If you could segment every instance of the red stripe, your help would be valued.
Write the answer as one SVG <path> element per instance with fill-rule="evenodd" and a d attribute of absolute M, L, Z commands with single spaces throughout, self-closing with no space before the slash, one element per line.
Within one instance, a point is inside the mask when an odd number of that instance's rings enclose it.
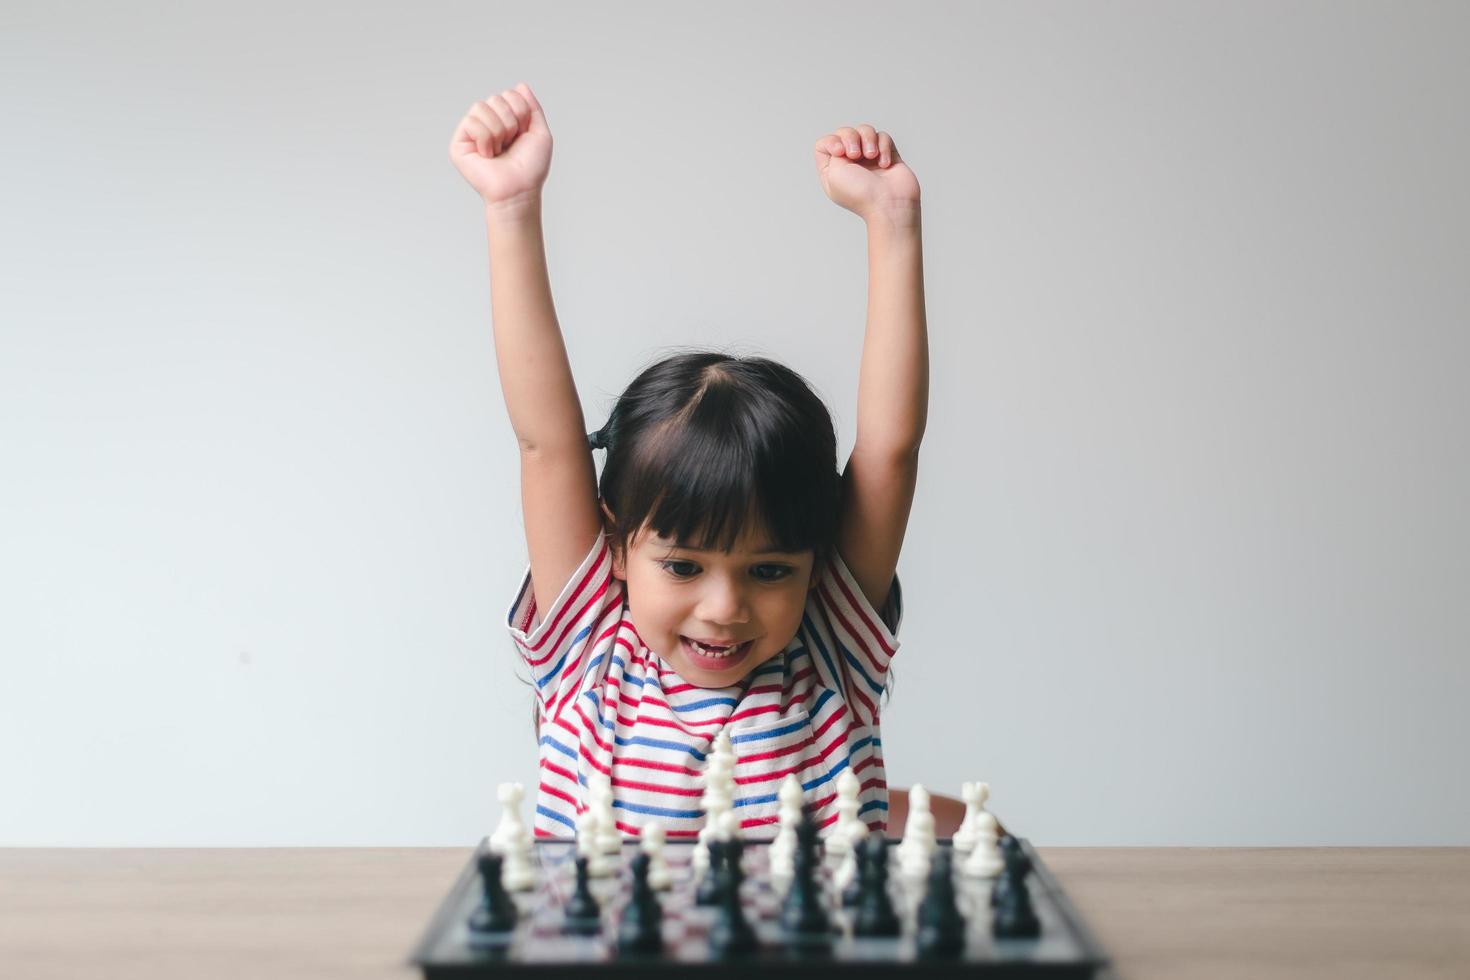
<path fill-rule="evenodd" d="M 561 645 L 561 641 L 585 611 L 607 592 L 615 578 L 610 573 L 610 557 L 605 548 L 602 555 L 596 560 L 568 599 L 557 613 L 547 631 L 538 642 L 528 648 L 532 652 L 539 652 L 556 631 L 558 625 L 576 603 L 580 595 L 596 577 L 601 586 L 578 610 L 557 636 L 556 642 L 544 657 L 529 660 L 532 666 L 538 665 L 550 658 Z M 534 614 L 535 598 L 533 593 L 532 605 Z"/>

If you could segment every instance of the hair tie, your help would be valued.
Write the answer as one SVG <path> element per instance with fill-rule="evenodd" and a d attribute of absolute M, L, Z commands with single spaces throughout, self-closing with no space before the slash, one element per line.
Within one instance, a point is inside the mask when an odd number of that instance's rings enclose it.
<path fill-rule="evenodd" d="M 590 449 L 606 449 L 607 446 L 604 428 L 587 435 L 588 445 Z"/>

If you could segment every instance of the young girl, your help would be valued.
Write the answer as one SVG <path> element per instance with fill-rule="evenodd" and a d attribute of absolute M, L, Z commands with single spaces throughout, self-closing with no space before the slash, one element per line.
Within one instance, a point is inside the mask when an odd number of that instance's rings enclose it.
<path fill-rule="evenodd" d="M 604 428 L 588 436 L 550 294 L 540 218 L 541 190 L 549 170 L 553 140 L 539 102 L 525 83 L 471 106 L 451 137 L 450 158 L 484 201 L 489 243 L 495 348 L 506 404 L 519 444 L 529 569 L 508 614 L 508 627 L 536 689 L 541 774 L 534 827 L 540 836 L 571 836 L 594 772 L 610 776 L 619 828 L 629 835 L 656 819 L 672 838 L 697 836 L 706 759 L 715 736 L 726 730 L 737 754 L 735 810 L 747 830 L 776 822 L 778 784 L 794 772 L 822 827 L 835 822 L 836 778 L 848 768 L 860 779 L 861 816 L 874 830 L 885 831 L 888 796 L 879 731 L 880 704 L 902 614 L 902 592 L 895 570 L 916 484 L 918 450 L 926 422 L 928 371 L 920 241 L 919 185 L 888 135 L 868 125 L 837 128 L 814 145 L 819 180 L 830 199 L 863 218 L 868 234 L 870 281 L 855 447 L 839 476 L 833 424 L 821 400 L 800 376 L 772 360 L 692 351 L 667 358 L 643 370 L 619 397 Z M 600 484 L 591 454 L 595 448 L 607 452 Z"/>

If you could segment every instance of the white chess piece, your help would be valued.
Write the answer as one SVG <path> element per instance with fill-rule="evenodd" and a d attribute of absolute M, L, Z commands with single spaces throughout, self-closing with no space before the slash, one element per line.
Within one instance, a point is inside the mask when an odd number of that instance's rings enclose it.
<path fill-rule="evenodd" d="M 965 782 L 962 785 L 962 797 L 966 806 L 965 814 L 961 824 L 953 836 L 953 848 L 956 852 L 967 854 L 972 850 L 976 842 L 975 819 L 988 793 L 988 785 L 983 783 Z"/>
<path fill-rule="evenodd" d="M 668 890 L 672 883 L 672 876 L 664 855 L 666 832 L 662 824 L 657 821 L 651 821 L 643 827 L 640 837 L 640 850 L 649 856 L 648 884 L 656 890 Z"/>
<path fill-rule="evenodd" d="M 518 844 L 526 833 L 525 825 L 521 817 L 519 808 L 524 795 L 523 785 L 519 783 L 501 783 L 497 788 L 497 796 L 502 808 L 499 821 L 489 840 L 489 848 L 493 853 L 502 854 L 508 844 Z"/>
<path fill-rule="evenodd" d="M 901 874 L 912 881 L 922 879 L 927 875 L 932 854 L 937 847 L 934 821 L 928 792 L 922 785 L 916 783 L 908 794 L 908 815 L 903 839 L 897 849 Z"/>
<path fill-rule="evenodd" d="M 524 787 L 518 783 L 502 783 L 497 790 L 498 799 L 502 805 L 501 821 L 489 841 L 490 850 L 503 856 L 502 883 L 508 891 L 524 891 L 534 887 L 536 880 L 535 868 L 531 856 L 532 848 L 532 835 L 521 818 L 519 805 L 524 796 Z"/>
<path fill-rule="evenodd" d="M 604 774 L 598 772 L 589 782 L 589 790 L 593 809 L 597 817 L 596 841 L 598 852 L 607 857 L 620 857 L 622 850 L 622 836 L 616 825 L 616 817 L 613 805 L 614 796 L 610 778 Z"/>
<path fill-rule="evenodd" d="M 857 875 L 857 852 L 863 845 L 870 831 L 866 823 L 858 821 L 847 831 L 848 847 L 834 876 L 834 884 L 840 895 Z"/>
<path fill-rule="evenodd" d="M 794 774 L 788 774 L 783 779 L 778 790 L 779 812 L 779 830 L 769 849 L 770 874 L 779 882 L 788 882 L 794 878 L 794 857 L 796 845 L 796 829 L 801 820 L 804 794 L 800 781 Z"/>
<path fill-rule="evenodd" d="M 961 868 L 962 873 L 968 876 L 982 878 L 994 878 L 1004 869 L 1004 863 L 998 846 L 999 834 L 998 821 L 986 810 L 981 808 L 989 796 L 989 786 L 980 782 L 976 792 L 977 808 L 972 830 L 975 841 L 974 845 Z"/>
<path fill-rule="evenodd" d="M 860 782 L 850 769 L 844 769 L 837 779 L 837 800 L 838 820 L 824 842 L 826 855 L 834 857 L 844 857 L 851 851 L 854 841 L 866 833 L 867 828 L 858 816 L 860 805 L 858 798 L 860 790 Z M 856 829 L 862 827 L 861 833 Z"/>
<path fill-rule="evenodd" d="M 701 805 L 705 812 L 705 822 L 699 834 L 697 844 L 690 858 L 696 874 L 702 875 L 709 866 L 709 842 L 717 837 L 722 814 L 733 809 L 735 755 L 732 749 L 728 733 L 722 730 L 714 741 L 707 759 L 704 791 L 701 798 Z"/>

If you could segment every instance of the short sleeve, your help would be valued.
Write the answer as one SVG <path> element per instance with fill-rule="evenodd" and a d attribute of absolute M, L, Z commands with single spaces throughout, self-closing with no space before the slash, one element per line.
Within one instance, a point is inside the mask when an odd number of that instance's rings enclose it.
<path fill-rule="evenodd" d="M 842 675 L 842 685 L 854 710 L 874 722 L 878 715 L 877 704 L 886 684 L 889 665 L 900 644 L 897 635 L 903 612 L 902 589 L 897 572 L 881 610 L 874 610 L 839 553 L 833 550 L 815 597 L 824 619 L 830 624 L 836 664 Z"/>
<path fill-rule="evenodd" d="M 507 627 L 514 645 L 531 673 L 531 679 L 542 705 L 557 705 L 578 688 L 589 665 L 604 619 L 620 617 L 623 598 L 621 583 L 612 573 L 612 555 L 603 531 L 558 596 L 543 613 L 536 604 L 529 564 L 507 616 Z"/>

